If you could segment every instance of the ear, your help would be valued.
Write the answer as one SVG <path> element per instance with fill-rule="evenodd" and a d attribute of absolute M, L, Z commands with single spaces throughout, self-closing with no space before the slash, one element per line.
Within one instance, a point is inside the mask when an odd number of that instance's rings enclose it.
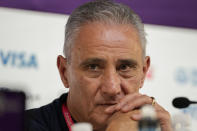
<path fill-rule="evenodd" d="M 148 56 L 146 56 L 144 60 L 143 71 L 143 76 L 142 76 L 140 88 L 143 86 L 145 78 L 146 78 L 146 75 L 150 66 L 150 57 Z"/>
<path fill-rule="evenodd" d="M 69 87 L 67 76 L 67 67 L 68 69 L 67 64 L 67 59 L 60 55 L 57 57 L 57 67 L 59 71 L 60 76 L 63 83 L 66 88 L 70 88 Z"/>

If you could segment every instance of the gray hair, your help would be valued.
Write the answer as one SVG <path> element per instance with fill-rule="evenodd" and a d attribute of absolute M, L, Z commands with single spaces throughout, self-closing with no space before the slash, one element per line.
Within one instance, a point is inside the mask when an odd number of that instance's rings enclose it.
<path fill-rule="evenodd" d="M 71 56 L 71 52 L 73 40 L 75 39 L 78 32 L 81 26 L 88 23 L 95 22 L 109 23 L 124 24 L 130 24 L 134 26 L 137 30 L 139 35 L 142 48 L 144 57 L 146 54 L 146 39 L 145 35 L 144 26 L 139 16 L 127 6 L 119 3 L 116 3 L 110 0 L 95 0 L 97 1 L 92 1 L 85 4 L 75 9 L 72 13 L 68 19 L 66 26 L 65 32 L 64 53 L 65 57 L 68 58 L 68 62 Z"/>

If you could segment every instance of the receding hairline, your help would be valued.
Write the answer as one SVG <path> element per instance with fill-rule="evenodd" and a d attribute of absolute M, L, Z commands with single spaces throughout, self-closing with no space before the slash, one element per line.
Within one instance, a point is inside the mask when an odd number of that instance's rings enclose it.
<path fill-rule="evenodd" d="M 144 30 L 144 25 L 142 22 L 140 17 L 129 7 L 120 3 L 114 2 L 111 0 L 97 0 L 86 3 L 75 9 L 71 14 L 67 22 L 66 27 L 65 33 L 64 54 L 68 59 L 71 54 L 71 45 L 73 48 L 73 42 L 77 35 L 80 29 L 83 25 L 97 21 L 97 22 L 111 24 L 128 24 L 133 26 L 137 31 L 138 35 L 140 39 L 140 43 L 143 51 L 143 56 L 147 55 L 146 54 L 146 38 L 145 36 L 146 34 Z"/>
<path fill-rule="evenodd" d="M 75 41 L 77 38 L 81 29 L 85 26 L 89 25 L 93 25 L 94 27 L 94 24 L 103 25 L 105 26 L 106 25 L 110 27 L 111 26 L 118 26 L 116 27 L 121 26 L 127 26 L 128 28 L 128 30 L 132 30 L 133 33 L 134 31 L 137 36 L 137 40 L 139 45 L 141 49 L 142 57 L 143 55 L 143 49 L 139 33 L 138 29 L 132 24 L 130 23 L 124 24 L 116 23 L 111 21 L 111 22 L 95 21 L 90 21 L 92 22 L 87 22 L 82 24 L 78 29 L 78 30 L 75 34 L 73 41 L 72 39 L 72 44 L 69 45 L 71 45 L 70 49 L 71 53 L 70 51 L 70 57 L 66 58 L 68 59 L 71 59 L 72 55 L 71 56 L 74 47 L 75 47 L 76 42 Z"/>

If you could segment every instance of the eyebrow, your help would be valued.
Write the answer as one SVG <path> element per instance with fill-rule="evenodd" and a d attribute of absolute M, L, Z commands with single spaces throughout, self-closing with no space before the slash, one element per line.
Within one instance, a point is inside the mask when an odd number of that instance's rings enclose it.
<path fill-rule="evenodd" d="M 136 60 L 130 59 L 120 59 L 116 62 L 119 64 L 123 64 L 121 63 L 127 64 L 134 67 L 138 66 L 138 62 Z"/>
<path fill-rule="evenodd" d="M 106 63 L 106 60 L 99 58 L 89 58 L 85 60 L 79 65 L 82 67 L 85 65 L 87 65 L 93 63 L 98 63 L 102 64 Z"/>
<path fill-rule="evenodd" d="M 80 67 L 82 67 L 92 63 L 104 64 L 108 62 L 107 61 L 103 59 L 99 58 L 89 58 L 85 60 L 80 64 Z M 130 59 L 118 59 L 117 62 L 117 64 L 126 64 L 131 66 L 134 67 L 138 66 L 138 64 L 136 60 Z"/>

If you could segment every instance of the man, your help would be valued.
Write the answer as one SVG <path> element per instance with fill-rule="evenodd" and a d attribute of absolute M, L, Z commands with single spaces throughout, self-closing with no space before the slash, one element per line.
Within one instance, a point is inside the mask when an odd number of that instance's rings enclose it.
<path fill-rule="evenodd" d="M 150 64 L 150 58 L 146 54 L 146 41 L 143 24 L 142 24 L 140 19 L 131 9 L 124 5 L 107 0 L 97 0 L 85 4 L 76 9 L 69 18 L 66 26 L 65 35 L 64 53 L 65 57 L 61 56 L 58 56 L 57 63 L 58 69 L 63 83 L 66 88 L 69 88 L 69 92 L 63 95 L 52 103 L 38 109 L 34 109 L 27 112 L 27 130 L 46 131 L 63 131 L 68 130 L 73 123 L 78 122 L 88 122 L 92 124 L 95 131 L 136 130 L 136 122 L 141 119 L 141 115 L 138 109 L 147 104 L 152 104 L 155 108 L 160 125 L 162 131 L 171 131 L 170 120 L 170 114 L 165 110 L 149 96 L 140 94 L 139 91 L 143 86 L 144 80 Z M 120 127 L 124 124 L 124 128 Z"/>

